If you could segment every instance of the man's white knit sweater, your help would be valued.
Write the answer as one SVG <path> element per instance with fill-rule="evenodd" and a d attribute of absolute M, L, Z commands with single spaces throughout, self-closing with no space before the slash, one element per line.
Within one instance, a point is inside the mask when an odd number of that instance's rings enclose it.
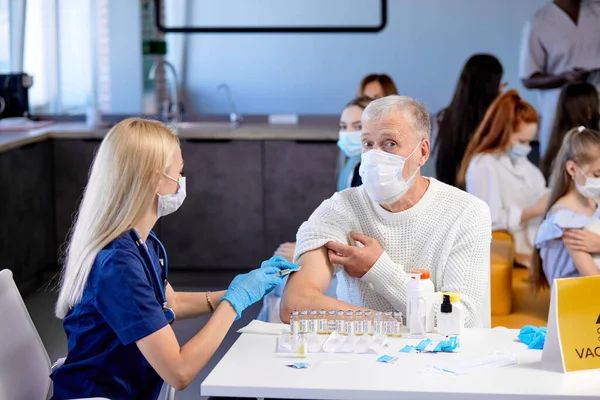
<path fill-rule="evenodd" d="M 353 278 L 346 273 L 342 266 L 335 266 L 338 280 L 337 293 L 338 299 L 362 307 L 383 311 L 394 310 L 406 311 L 406 286 L 410 271 L 416 269 L 428 269 L 437 292 L 458 292 L 467 311 L 465 321 L 466 327 L 477 327 L 489 324 L 489 289 L 491 226 L 489 208 L 484 202 L 469 194 L 429 177 L 430 183 L 428 189 L 419 202 L 407 210 L 395 213 L 389 212 L 371 200 L 363 187 L 352 188 L 335 194 L 320 205 L 298 231 L 295 261 L 304 253 L 321 247 L 331 240 L 350 245 L 357 245 L 349 236 L 352 231 L 364 234 L 377 240 L 385 251 L 363 278 Z"/>

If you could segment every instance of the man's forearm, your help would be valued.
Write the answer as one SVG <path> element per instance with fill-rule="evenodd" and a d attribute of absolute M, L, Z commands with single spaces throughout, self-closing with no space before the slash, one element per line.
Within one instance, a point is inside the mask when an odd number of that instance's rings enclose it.
<path fill-rule="evenodd" d="M 535 74 L 529 78 L 522 79 L 522 82 L 525 87 L 529 89 L 553 89 L 562 87 L 565 84 L 569 82 L 565 74 L 548 75 L 542 74 Z"/>
<path fill-rule="evenodd" d="M 328 296 L 317 291 L 286 291 L 283 296 L 280 311 L 280 319 L 285 323 L 289 323 L 290 313 L 294 310 L 309 310 L 314 309 L 318 310 L 322 309 L 329 310 L 351 310 L 355 311 L 364 309 Z"/>
<path fill-rule="evenodd" d="M 388 253 L 384 251 L 380 257 L 370 270 L 360 280 L 372 285 L 375 291 L 389 302 L 395 310 L 401 311 L 406 307 L 407 291 L 407 283 L 409 279 L 409 275 L 405 271 L 403 266 L 394 262 L 390 257 Z"/>

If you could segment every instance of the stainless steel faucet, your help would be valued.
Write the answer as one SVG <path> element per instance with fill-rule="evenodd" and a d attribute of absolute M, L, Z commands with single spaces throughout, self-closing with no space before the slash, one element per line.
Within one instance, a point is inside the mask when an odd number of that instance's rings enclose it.
<path fill-rule="evenodd" d="M 159 60 L 154 63 L 151 68 L 149 74 L 149 79 L 154 81 L 156 76 L 156 69 L 162 66 L 166 72 L 167 68 L 171 72 L 170 95 L 170 103 L 168 102 L 162 105 L 161 112 L 164 118 L 179 121 L 181 120 L 181 112 L 178 95 L 177 78 L 177 74 L 174 66 L 169 62 L 165 60 Z"/>
<path fill-rule="evenodd" d="M 229 85 L 225 83 L 223 83 L 218 86 L 218 90 L 224 90 L 228 99 L 231 111 L 229 116 L 231 124 L 236 126 L 240 124 L 243 120 L 242 115 L 237 112 L 236 104 L 235 103 Z"/>

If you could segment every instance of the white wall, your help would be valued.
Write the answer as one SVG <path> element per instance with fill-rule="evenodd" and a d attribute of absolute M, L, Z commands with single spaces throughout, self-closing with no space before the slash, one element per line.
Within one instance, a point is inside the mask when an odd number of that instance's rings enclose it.
<path fill-rule="evenodd" d="M 462 65 L 471 54 L 478 52 L 491 52 L 502 61 L 509 86 L 522 90 L 518 77 L 518 58 L 522 25 L 538 8 L 550 0 L 389 0 L 388 27 L 379 34 L 194 34 L 189 37 L 189 52 L 185 67 L 187 71 L 187 89 L 197 113 L 225 113 L 229 111 L 223 94 L 216 91 L 217 84 L 227 82 L 231 87 L 241 112 L 247 114 L 279 113 L 322 114 L 337 114 L 344 103 L 352 98 L 361 77 L 370 72 L 386 72 L 394 78 L 401 93 L 423 99 L 433 112 L 446 105 L 450 98 Z M 249 2 L 240 0 L 204 1 L 192 0 L 190 20 L 199 25 L 203 22 L 235 24 L 243 21 L 276 23 L 280 15 L 288 24 L 292 14 L 273 6 L 272 0 L 265 0 Z M 317 23 L 354 23 L 373 24 L 377 22 L 378 12 L 372 12 L 379 2 L 371 0 L 345 0 L 346 7 L 340 7 L 340 0 L 316 2 L 312 0 L 307 3 L 314 8 L 319 3 Z M 534 92 L 526 92 L 525 97 L 535 103 Z M 299 20 L 305 22 L 310 19 L 304 14 Z"/>
<path fill-rule="evenodd" d="M 59 78 L 60 107 L 63 112 L 84 112 L 92 87 L 92 50 L 90 46 L 91 31 L 90 27 L 91 17 L 90 0 L 60 0 L 57 4 L 59 48 L 58 55 L 59 68 L 58 72 Z"/>
<path fill-rule="evenodd" d="M 109 0 L 108 5 L 109 41 L 110 89 L 110 113 L 133 114 L 143 112 L 143 77 L 142 54 L 141 7 L 140 0 Z"/>

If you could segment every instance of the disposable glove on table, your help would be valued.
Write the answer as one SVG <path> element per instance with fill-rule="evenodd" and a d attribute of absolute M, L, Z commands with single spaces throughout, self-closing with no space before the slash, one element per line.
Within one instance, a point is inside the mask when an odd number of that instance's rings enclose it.
<path fill-rule="evenodd" d="M 545 341 L 547 329 L 546 327 L 537 327 L 530 325 L 525 325 L 520 331 L 518 337 L 524 344 L 528 345 L 528 349 L 536 349 L 540 350 L 543 349 Z"/>

